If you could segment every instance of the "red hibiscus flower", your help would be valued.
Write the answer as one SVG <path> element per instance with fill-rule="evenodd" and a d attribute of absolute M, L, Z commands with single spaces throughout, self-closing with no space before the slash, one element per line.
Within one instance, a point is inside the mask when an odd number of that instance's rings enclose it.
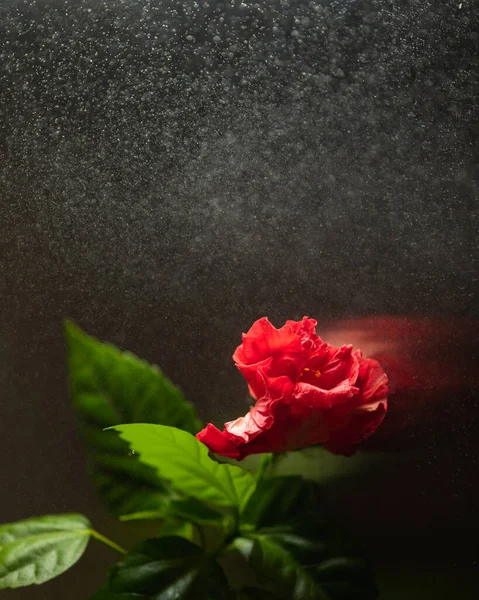
<path fill-rule="evenodd" d="M 315 332 L 316 321 L 305 316 L 302 321 L 289 321 L 280 329 L 275 329 L 266 317 L 255 322 L 234 354 L 233 359 L 247 381 L 255 403 L 247 415 L 225 424 L 223 432 L 210 423 L 196 437 L 217 454 L 239 459 L 254 453 L 271 452 L 278 453 L 320 444 L 332 453 L 351 455 L 359 443 L 370 436 L 383 420 L 387 409 L 387 377 L 377 361 L 364 358 L 360 350 L 353 351 L 352 345 L 344 345 L 338 348 L 325 343 Z"/>

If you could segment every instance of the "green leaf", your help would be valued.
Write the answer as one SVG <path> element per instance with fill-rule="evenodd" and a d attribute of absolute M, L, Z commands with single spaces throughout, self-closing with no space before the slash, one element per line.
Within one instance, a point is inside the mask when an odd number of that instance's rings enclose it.
<path fill-rule="evenodd" d="M 128 521 L 161 520 L 165 518 L 178 518 L 198 524 L 205 525 L 218 525 L 228 516 L 223 514 L 201 502 L 191 498 L 177 499 L 169 498 L 162 509 L 155 511 L 144 511 L 122 516 L 121 520 L 126 522 Z"/>
<path fill-rule="evenodd" d="M 297 477 L 279 477 L 262 480 L 251 497 L 242 516 L 241 529 L 245 536 L 234 541 L 231 548 L 240 554 L 254 570 L 260 588 L 272 593 L 278 598 L 304 600 L 373 600 L 378 597 L 370 567 L 362 557 L 361 553 L 343 532 L 318 518 L 319 487 L 315 484 Z"/>
<path fill-rule="evenodd" d="M 267 536 L 255 535 L 251 539 L 237 538 L 232 545 L 254 569 L 259 585 L 277 598 L 287 600 L 329 600 L 327 596 L 323 595 L 310 574 L 284 548 L 270 540 Z"/>
<path fill-rule="evenodd" d="M 246 544 L 234 546 L 254 569 L 260 584 L 282 598 L 296 600 L 344 600 L 348 599 L 374 600 L 378 594 L 374 584 L 370 567 L 358 554 L 351 551 L 347 541 L 344 548 L 338 546 L 337 530 L 321 522 L 299 520 L 289 525 L 262 530 L 249 536 L 248 541 L 252 546 Z"/>
<path fill-rule="evenodd" d="M 319 486 L 314 482 L 306 480 L 299 476 L 281 476 L 261 479 L 247 504 L 242 519 L 245 530 L 273 525 L 287 521 L 293 515 L 300 513 L 316 513 L 320 494 Z"/>
<path fill-rule="evenodd" d="M 232 597 L 225 577 L 219 565 L 196 545 L 185 539 L 178 537 L 165 537 L 145 541 L 133 548 L 123 561 L 110 570 L 108 580 L 98 593 L 93 596 L 92 600 L 230 600 Z"/>
<path fill-rule="evenodd" d="M 84 516 L 77 514 L 62 515 L 33 518 L 0 526 L 0 589 L 21 587 L 33 584 L 41 584 L 59 575 L 68 569 L 79 560 L 86 548 L 91 532 L 91 526 L 89 522 Z"/>
<path fill-rule="evenodd" d="M 187 539 L 203 549 L 203 551 L 210 555 L 214 555 L 224 545 L 225 535 L 225 531 L 223 527 L 202 526 L 178 519 L 165 519 L 162 523 L 157 537 L 165 537 L 178 536 Z"/>
<path fill-rule="evenodd" d="M 172 536 L 184 538 L 200 546 L 200 540 L 197 527 L 192 523 L 179 520 L 180 519 L 169 519 L 162 522 L 162 523 L 158 537 L 172 537 Z"/>
<path fill-rule="evenodd" d="M 376 600 L 378 596 L 377 590 L 373 582 L 371 570 L 366 562 L 359 557 L 345 556 L 328 559 L 313 567 L 315 579 L 327 596 L 333 600 Z"/>
<path fill-rule="evenodd" d="M 175 428 L 160 425 L 142 424 L 129 424 L 114 427 L 121 437 L 128 442 L 132 450 L 139 453 L 141 461 L 147 465 L 154 468 L 160 477 L 170 481 L 172 486 L 181 493 L 213 505 L 235 507 L 241 511 L 256 487 L 253 476 L 242 468 L 227 464 L 219 464 L 209 457 L 207 447 L 190 434 Z"/>
<path fill-rule="evenodd" d="M 152 469 L 140 464 L 136 457 L 129 452 L 127 445 L 112 432 L 102 431 L 107 427 L 127 422 L 149 422 L 174 426 L 192 433 L 199 431 L 201 425 L 191 404 L 186 402 L 180 390 L 165 377 L 159 368 L 142 361 L 130 353 L 120 351 L 110 344 L 103 343 L 88 336 L 72 323 L 67 323 L 65 328 L 68 347 L 70 387 L 80 426 L 80 431 L 86 444 L 94 481 L 102 499 L 115 516 L 142 511 L 162 509 L 167 489 Z"/>

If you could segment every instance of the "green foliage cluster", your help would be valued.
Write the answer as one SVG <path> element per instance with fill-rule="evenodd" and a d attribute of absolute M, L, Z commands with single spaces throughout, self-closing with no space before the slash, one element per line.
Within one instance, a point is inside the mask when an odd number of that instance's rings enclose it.
<path fill-rule="evenodd" d="M 71 323 L 66 325 L 71 393 L 88 456 L 93 481 L 101 498 L 111 513 L 125 522 L 158 521 L 157 535 L 126 551 L 96 531 L 85 516 L 74 514 L 40 517 L 0 526 L 0 589 L 43 583 L 61 574 L 79 560 L 92 537 L 107 544 L 122 555 L 120 562 L 109 570 L 104 584 L 91 600 L 374 600 L 377 596 L 370 568 L 343 534 L 323 521 L 318 514 L 318 487 L 300 476 L 276 477 L 268 474 L 273 457 L 265 454 L 255 477 L 241 466 L 219 462 L 195 436 L 202 426 L 193 407 L 157 367 L 88 336 Z"/>

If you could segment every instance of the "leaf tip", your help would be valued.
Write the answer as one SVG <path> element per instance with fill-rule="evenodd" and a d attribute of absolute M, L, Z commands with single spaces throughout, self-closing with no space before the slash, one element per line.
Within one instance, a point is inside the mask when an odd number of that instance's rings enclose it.
<path fill-rule="evenodd" d="M 63 327 L 64 335 L 68 343 L 74 336 L 84 333 L 82 331 L 71 318 L 68 317 L 63 319 Z"/>

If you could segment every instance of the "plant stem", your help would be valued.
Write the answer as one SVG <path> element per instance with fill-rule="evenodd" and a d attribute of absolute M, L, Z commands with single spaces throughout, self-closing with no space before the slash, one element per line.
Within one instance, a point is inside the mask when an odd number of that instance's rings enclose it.
<path fill-rule="evenodd" d="M 269 465 L 273 462 L 274 454 L 268 453 L 262 456 L 259 466 L 255 474 L 257 485 L 262 480 L 267 469 Z"/>
<path fill-rule="evenodd" d="M 105 536 L 104 536 L 95 530 L 91 530 L 91 535 L 96 539 L 101 542 L 123 555 L 127 553 L 127 550 L 126 550 Z"/>
<path fill-rule="evenodd" d="M 286 453 L 278 453 L 272 455 L 271 464 L 271 471 L 273 472 L 275 469 L 280 459 L 285 457 L 286 455 Z"/>

